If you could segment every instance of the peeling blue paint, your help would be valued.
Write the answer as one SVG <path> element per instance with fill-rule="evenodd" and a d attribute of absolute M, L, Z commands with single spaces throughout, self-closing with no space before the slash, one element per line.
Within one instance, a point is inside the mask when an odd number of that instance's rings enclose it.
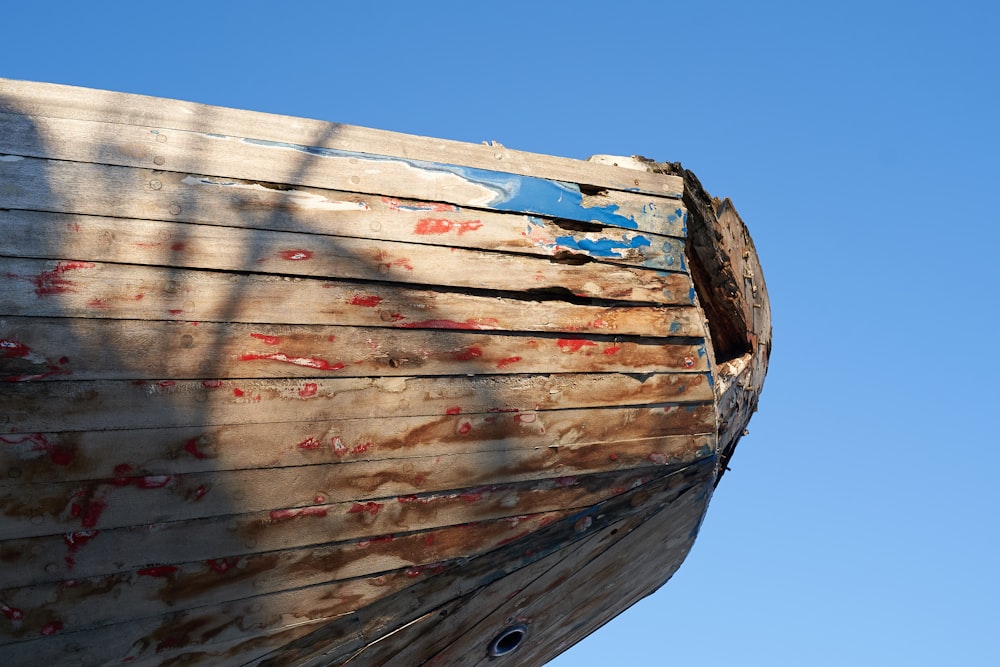
<path fill-rule="evenodd" d="M 560 247 L 582 251 L 594 256 L 614 258 L 621 258 L 625 255 L 620 251 L 625 250 L 651 246 L 651 242 L 645 236 L 624 237 L 621 241 L 607 238 L 596 240 L 584 238 L 578 239 L 569 235 L 555 238 L 555 243 Z"/>
<path fill-rule="evenodd" d="M 582 193 L 577 185 L 573 184 L 476 168 L 394 157 L 248 138 L 241 140 L 254 145 L 283 148 L 317 156 L 355 159 L 361 161 L 395 162 L 425 171 L 452 174 L 492 192 L 494 197 L 484 205 L 495 210 L 540 214 L 548 216 L 593 222 L 630 229 L 639 229 L 639 221 L 633 215 L 621 213 L 619 205 L 584 206 Z M 666 224 L 676 224 L 676 215 L 659 210 L 655 203 L 651 202 L 644 206 L 639 216 L 644 226 L 651 229 L 660 229 Z"/>
<path fill-rule="evenodd" d="M 669 332 L 672 334 L 679 333 L 682 328 L 681 322 L 675 320 L 670 323 Z"/>

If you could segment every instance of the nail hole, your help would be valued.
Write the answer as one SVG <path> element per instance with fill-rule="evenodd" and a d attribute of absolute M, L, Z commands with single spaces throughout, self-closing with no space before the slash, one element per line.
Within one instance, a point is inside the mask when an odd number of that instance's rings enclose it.
<path fill-rule="evenodd" d="M 527 628 L 523 623 L 505 628 L 489 645 L 489 655 L 493 657 L 500 657 L 511 653 L 519 648 L 526 636 L 527 632 Z"/>

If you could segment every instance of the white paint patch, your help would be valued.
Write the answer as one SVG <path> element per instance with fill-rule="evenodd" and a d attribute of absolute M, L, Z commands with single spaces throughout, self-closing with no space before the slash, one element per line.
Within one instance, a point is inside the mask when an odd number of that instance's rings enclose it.
<path fill-rule="evenodd" d="M 369 210 L 369 206 L 364 202 L 357 202 L 330 200 L 320 195 L 313 193 L 292 190 L 290 191 L 280 191 L 285 196 L 298 208 L 306 210 L 334 211 Z M 217 181 L 212 179 L 195 177 L 189 175 L 184 178 L 182 182 L 188 185 L 211 186 L 220 186 L 230 188 L 263 192 L 271 194 L 279 192 L 257 184 L 250 184 L 233 181 Z"/>
<path fill-rule="evenodd" d="M 25 159 L 23 156 L 9 155 L 0 155 L 0 162 L 12 162 L 21 161 Z"/>

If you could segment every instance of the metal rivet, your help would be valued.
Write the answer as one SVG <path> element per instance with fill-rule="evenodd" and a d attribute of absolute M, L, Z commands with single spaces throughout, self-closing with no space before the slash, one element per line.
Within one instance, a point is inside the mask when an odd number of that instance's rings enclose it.
<path fill-rule="evenodd" d="M 193 336 L 189 334 L 184 334 L 180 340 L 180 346 L 185 349 L 189 349 L 193 347 L 194 341 Z"/>
<path fill-rule="evenodd" d="M 169 208 L 169 212 L 173 215 L 177 215 L 181 213 L 182 207 L 176 204 L 172 204 Z"/>
<path fill-rule="evenodd" d="M 163 143 L 167 142 L 167 136 L 162 134 L 158 134 L 156 138 L 156 142 Z"/>
<path fill-rule="evenodd" d="M 160 190 L 162 187 L 162 183 L 158 180 L 154 179 L 149 182 L 149 187 L 153 190 Z"/>
<path fill-rule="evenodd" d="M 351 176 L 350 178 L 350 182 L 355 185 L 359 184 L 361 179 L 357 176 Z"/>
<path fill-rule="evenodd" d="M 165 163 L 165 158 L 161 156 L 155 156 L 153 160 L 154 164 L 159 165 L 164 165 Z"/>

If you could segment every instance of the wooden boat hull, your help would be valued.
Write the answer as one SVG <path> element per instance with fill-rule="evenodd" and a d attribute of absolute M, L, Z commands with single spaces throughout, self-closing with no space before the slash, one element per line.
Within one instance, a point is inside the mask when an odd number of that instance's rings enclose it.
<path fill-rule="evenodd" d="M 770 345 L 769 303 L 752 242 L 729 201 L 712 200 L 680 166 L 604 156 L 587 162 L 132 95 L 0 80 L 0 368 L 3 418 L 0 427 L 0 654 L 8 663 L 153 664 L 474 664 L 508 657 L 517 664 L 542 664 L 669 579 L 690 549 L 714 488 L 758 401 Z"/>

